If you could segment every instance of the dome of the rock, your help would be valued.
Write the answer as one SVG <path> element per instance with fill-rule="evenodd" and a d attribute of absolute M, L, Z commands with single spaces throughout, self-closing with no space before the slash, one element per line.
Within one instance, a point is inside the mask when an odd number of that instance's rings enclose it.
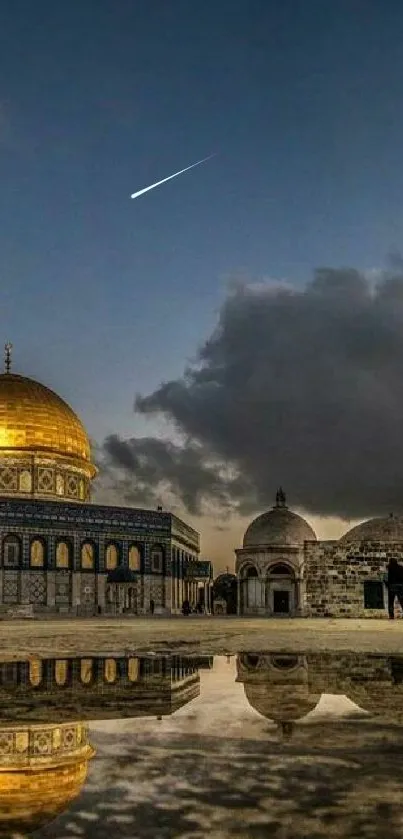
<path fill-rule="evenodd" d="M 43 451 L 71 457 L 90 462 L 90 446 L 86 432 L 81 422 L 68 404 L 50 389 L 36 381 L 20 375 L 5 373 L 0 376 L 0 451 L 16 451 L 26 450 Z"/>
<path fill-rule="evenodd" d="M 91 462 L 90 444 L 84 426 L 69 405 L 54 392 L 39 382 L 17 374 L 7 372 L 0 375 L 0 495 L 24 495 L 85 500 L 89 497 L 89 485 L 97 470 Z"/>

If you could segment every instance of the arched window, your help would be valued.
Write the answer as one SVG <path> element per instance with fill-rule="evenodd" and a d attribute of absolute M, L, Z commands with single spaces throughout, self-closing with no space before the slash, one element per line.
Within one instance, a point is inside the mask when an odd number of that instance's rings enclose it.
<path fill-rule="evenodd" d="M 293 669 L 297 667 L 299 662 L 298 656 L 290 655 L 272 655 L 271 660 L 272 666 L 279 670 L 289 670 Z"/>
<path fill-rule="evenodd" d="M 55 681 L 58 686 L 63 686 L 67 683 L 68 677 L 68 662 L 65 658 L 64 660 L 56 660 L 55 665 Z"/>
<path fill-rule="evenodd" d="M 140 670 L 139 663 L 140 665 L 139 658 L 130 658 L 128 661 L 128 678 L 130 682 L 137 682 L 139 678 Z"/>
<path fill-rule="evenodd" d="M 133 571 L 141 571 L 141 561 L 140 552 L 137 546 L 133 545 L 129 547 L 129 569 Z"/>
<path fill-rule="evenodd" d="M 270 575 L 291 576 L 292 572 L 290 567 L 283 563 L 279 563 L 271 567 L 270 567 L 268 572 Z"/>
<path fill-rule="evenodd" d="M 104 673 L 105 681 L 109 683 L 113 683 L 116 681 L 117 673 L 116 659 L 105 659 Z"/>
<path fill-rule="evenodd" d="M 14 535 L 9 535 L 4 538 L 3 543 L 3 548 L 2 552 L 3 564 L 5 568 L 18 568 L 20 563 L 21 555 L 21 544 L 19 538 Z"/>
<path fill-rule="evenodd" d="M 163 573 L 163 564 L 164 556 L 162 548 L 158 546 L 154 546 L 151 550 L 151 568 L 152 572 L 157 573 Z"/>
<path fill-rule="evenodd" d="M 106 549 L 106 570 L 110 571 L 116 569 L 118 564 L 118 551 L 116 545 L 112 544 L 109 544 Z"/>
<path fill-rule="evenodd" d="M 39 686 L 42 680 L 42 661 L 39 659 L 31 659 L 29 663 L 29 678 L 30 684 L 34 687 Z"/>
<path fill-rule="evenodd" d="M 43 568 L 45 564 L 45 554 L 44 545 L 42 541 L 38 539 L 34 539 L 31 543 L 30 548 L 30 566 L 34 568 Z"/>
<path fill-rule="evenodd" d="M 56 568 L 63 569 L 68 569 L 70 566 L 70 550 L 69 546 L 66 542 L 62 541 L 57 544 L 56 551 Z"/>
<path fill-rule="evenodd" d="M 241 661 L 244 667 L 248 669 L 253 669 L 251 670 L 257 669 L 260 663 L 261 657 L 259 654 L 245 654 L 241 656 Z"/>
<path fill-rule="evenodd" d="M 83 684 L 88 684 L 92 681 L 93 673 L 93 659 L 81 659 L 80 664 L 80 679 Z"/>
<path fill-rule="evenodd" d="M 93 544 L 89 542 L 84 542 L 81 548 L 81 568 L 87 570 L 93 570 L 95 565 L 95 553 Z"/>

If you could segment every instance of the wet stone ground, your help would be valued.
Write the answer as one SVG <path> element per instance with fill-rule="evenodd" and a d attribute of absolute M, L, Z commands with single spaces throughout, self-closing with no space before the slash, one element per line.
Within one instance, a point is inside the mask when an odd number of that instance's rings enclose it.
<path fill-rule="evenodd" d="M 336 837 L 360 839 L 396 839 L 403 836 L 403 657 L 395 652 L 348 652 L 331 648 L 286 652 L 271 639 L 269 647 L 243 649 L 237 654 L 188 656 L 178 652 L 135 654 L 133 650 L 93 655 L 90 650 L 67 660 L 57 647 L 41 660 L 32 655 L 0 662 L 0 786 L 5 763 L 13 759 L 9 732 L 36 731 L 44 722 L 54 728 L 53 748 L 59 725 L 79 720 L 89 727 L 89 739 L 97 754 L 88 762 L 88 775 L 54 821 L 46 821 L 34 836 L 49 839 L 132 837 L 161 837 L 231 839 L 238 837 L 291 839 Z M 32 797 L 18 810 L 7 805 L 7 796 L 0 794 L 0 836 L 27 835 Z M 38 771 L 46 758 L 43 743 L 31 761 L 30 772 Z M 20 797 L 25 794 L 20 772 L 15 773 Z M 400 626 L 384 633 L 390 637 L 400 637 Z M 17 764 L 21 757 L 21 739 L 16 753 Z"/>
<path fill-rule="evenodd" d="M 257 619 L 181 616 L 176 618 L 102 619 L 76 620 L 64 619 L 40 621 L 36 620 L 13 620 L 0 622 L 0 656 L 13 658 L 28 653 L 46 655 L 56 649 L 70 655 L 108 650 L 117 652 L 126 649 L 165 651 L 175 650 L 192 653 L 204 651 L 217 654 L 234 653 L 240 650 L 253 650 L 286 648 L 291 650 L 318 649 L 403 652 L 403 619 L 391 622 L 387 620 L 283 619 Z"/>

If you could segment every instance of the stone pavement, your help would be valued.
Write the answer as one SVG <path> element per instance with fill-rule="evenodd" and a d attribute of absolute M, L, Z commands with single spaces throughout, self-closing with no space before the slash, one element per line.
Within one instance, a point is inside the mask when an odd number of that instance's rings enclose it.
<path fill-rule="evenodd" d="M 353 651 L 403 653 L 403 620 L 339 619 L 251 619 L 234 617 L 181 616 L 169 618 L 118 618 L 23 620 L 0 622 L 0 659 L 15 658 L 27 655 L 79 655 L 103 653 L 161 651 L 187 653 L 234 654 L 240 651 L 293 651 L 348 650 Z"/>

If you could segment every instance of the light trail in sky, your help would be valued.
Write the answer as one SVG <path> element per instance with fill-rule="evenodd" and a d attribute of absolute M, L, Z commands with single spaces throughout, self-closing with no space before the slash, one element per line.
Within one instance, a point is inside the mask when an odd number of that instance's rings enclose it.
<path fill-rule="evenodd" d="M 207 161 L 216 155 L 212 154 L 205 158 L 200 160 L 181 170 L 161 180 L 138 191 L 132 194 L 131 197 L 132 199 L 137 198 L 147 192 L 174 178 L 195 167 Z"/>

